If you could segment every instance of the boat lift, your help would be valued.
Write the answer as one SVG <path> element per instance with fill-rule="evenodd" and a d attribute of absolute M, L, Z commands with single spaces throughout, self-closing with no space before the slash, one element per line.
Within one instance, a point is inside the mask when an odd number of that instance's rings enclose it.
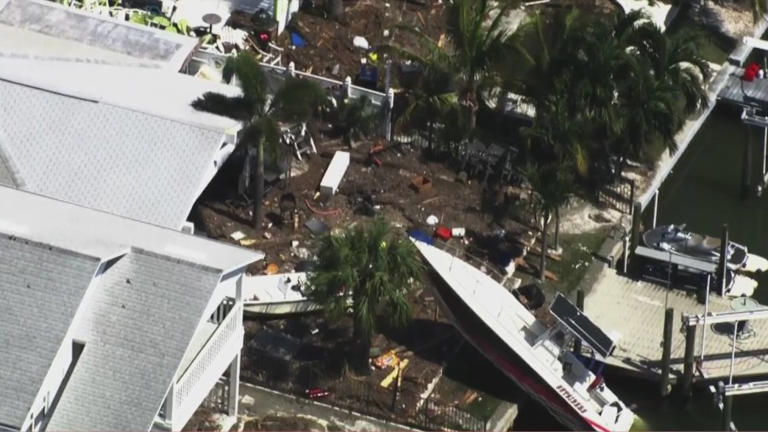
<path fill-rule="evenodd" d="M 718 383 L 717 388 L 710 386 L 711 391 L 717 394 L 717 405 L 722 411 L 722 430 L 736 430 L 732 420 L 732 414 L 733 396 L 768 392 L 768 381 L 754 381 L 749 383 L 733 384 L 733 374 L 735 359 L 736 344 L 738 333 L 738 323 L 753 320 L 768 319 L 768 306 L 740 311 L 729 311 L 716 313 L 692 314 L 683 314 L 682 320 L 686 335 L 683 381 L 682 385 L 685 393 L 690 391 L 693 374 L 693 364 L 695 337 L 696 328 L 701 325 L 704 330 L 703 337 L 706 333 L 706 324 L 733 323 L 733 331 L 731 345 L 731 353 L 729 375 L 729 380 L 727 385 L 722 382 Z M 703 368 L 705 347 L 705 340 L 702 336 L 701 351 L 701 357 L 699 365 L 699 375 L 704 376 Z"/>

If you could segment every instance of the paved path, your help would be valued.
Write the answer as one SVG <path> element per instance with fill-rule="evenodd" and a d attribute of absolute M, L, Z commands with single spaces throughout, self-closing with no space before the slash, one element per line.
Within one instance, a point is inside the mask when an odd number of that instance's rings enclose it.
<path fill-rule="evenodd" d="M 620 335 L 615 353 L 608 360 L 609 364 L 651 376 L 657 376 L 660 372 L 665 301 L 667 291 L 665 287 L 644 281 L 637 281 L 617 274 L 615 270 L 604 265 L 585 300 L 585 313 L 608 333 L 615 332 Z M 756 336 L 737 342 L 734 375 L 747 375 L 768 374 L 768 319 L 751 322 Z M 680 316 L 684 313 L 704 313 L 704 306 L 698 303 L 693 295 L 686 295 L 682 290 L 674 289 L 669 292 L 668 306 L 675 309 L 673 329 L 672 354 L 672 374 L 682 374 L 685 340 Z M 729 372 L 731 349 L 731 336 L 714 333 L 712 326 L 708 325 L 706 331 L 706 351 L 703 369 L 708 378 L 727 377 Z M 730 310 L 730 299 L 711 294 L 709 309 L 713 312 Z M 701 327 L 697 330 L 696 359 L 700 357 Z"/>
<path fill-rule="evenodd" d="M 331 406 L 284 394 L 246 383 L 240 383 L 240 396 L 239 415 L 261 417 L 268 415 L 299 416 L 305 416 L 318 420 L 322 423 L 334 423 L 343 429 L 364 432 L 403 430 L 416 431 L 407 427 L 340 409 Z"/>

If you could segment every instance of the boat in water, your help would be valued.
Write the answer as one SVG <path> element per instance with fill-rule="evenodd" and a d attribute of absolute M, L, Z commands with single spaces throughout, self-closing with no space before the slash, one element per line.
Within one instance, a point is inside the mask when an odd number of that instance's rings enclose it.
<path fill-rule="evenodd" d="M 509 377 L 535 399 L 544 405 L 560 422 L 574 430 L 617 431 L 628 431 L 635 418 L 634 414 L 605 384 L 602 379 L 591 371 L 567 348 L 574 339 L 578 338 L 591 349 L 597 359 L 601 360 L 610 355 L 615 347 L 614 341 L 609 337 L 563 296 L 558 295 L 549 307 L 536 310 L 536 316 L 501 284 L 479 269 L 441 249 L 416 239 L 412 240 L 422 255 L 446 283 L 437 286 L 437 297 L 446 313 L 463 336 Z"/>
<path fill-rule="evenodd" d="M 661 225 L 645 232 L 642 237 L 644 246 L 662 251 L 667 251 L 682 256 L 697 260 L 715 263 L 719 262 L 720 256 L 721 239 L 686 231 L 685 224 L 679 225 L 669 224 L 671 225 Z M 727 247 L 727 265 L 730 270 L 739 271 L 746 266 L 749 255 L 746 246 L 730 241 Z"/>

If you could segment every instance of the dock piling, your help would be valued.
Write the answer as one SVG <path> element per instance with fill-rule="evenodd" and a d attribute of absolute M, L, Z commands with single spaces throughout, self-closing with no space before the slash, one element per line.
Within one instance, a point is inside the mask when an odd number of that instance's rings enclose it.
<path fill-rule="evenodd" d="M 720 250 L 720 254 L 718 266 L 718 276 L 720 280 L 720 295 L 723 296 L 725 295 L 726 284 L 727 268 L 727 245 L 729 240 L 728 235 L 728 225 L 723 223 L 722 229 Z"/>
<path fill-rule="evenodd" d="M 732 431 L 732 413 L 733 395 L 727 395 L 723 397 L 722 425 L 722 431 Z"/>
<path fill-rule="evenodd" d="M 694 356 L 696 337 L 696 332 L 697 326 L 693 325 L 688 325 L 686 328 L 685 343 L 683 380 L 682 380 L 680 389 L 682 396 L 686 399 L 690 398 L 691 394 L 691 387 L 693 378 Z"/>
<path fill-rule="evenodd" d="M 674 308 L 667 308 L 665 312 L 663 342 L 662 364 L 661 371 L 660 391 L 662 396 L 667 396 L 670 392 L 669 376 L 671 363 L 671 354 L 672 332 L 674 317 Z"/>

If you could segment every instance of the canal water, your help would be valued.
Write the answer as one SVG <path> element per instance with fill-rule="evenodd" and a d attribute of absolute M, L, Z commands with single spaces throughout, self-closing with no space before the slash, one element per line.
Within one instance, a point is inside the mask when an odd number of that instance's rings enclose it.
<path fill-rule="evenodd" d="M 744 125 L 740 119 L 740 110 L 718 105 L 704 124 L 660 190 L 657 224 L 684 223 L 692 231 L 719 237 L 723 223 L 728 223 L 730 239 L 746 245 L 751 252 L 768 258 L 768 190 L 760 199 L 753 194 L 742 199 L 741 188 L 745 145 L 751 146 L 753 161 L 751 168 L 753 183 L 760 178 L 763 130 L 757 127 Z M 697 388 L 693 400 L 685 406 L 671 398 L 663 399 L 659 397 L 658 385 L 627 379 L 615 379 L 610 383 L 626 402 L 638 404 L 635 410 L 644 421 L 648 430 L 716 430 L 720 428 L 720 413 L 713 403 L 713 395 L 703 388 Z M 768 430 L 768 394 L 762 395 L 739 396 L 734 399 L 733 420 L 739 430 Z M 763 304 L 768 305 L 768 273 L 757 278 L 759 285 L 754 297 Z M 647 226 L 651 225 L 652 211 L 650 205 L 643 216 Z"/>

